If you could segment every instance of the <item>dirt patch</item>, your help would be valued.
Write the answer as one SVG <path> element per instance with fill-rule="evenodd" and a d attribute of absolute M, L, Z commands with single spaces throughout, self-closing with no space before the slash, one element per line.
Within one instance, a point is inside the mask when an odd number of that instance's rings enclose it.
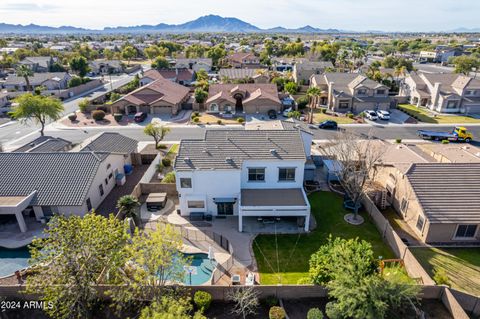
<path fill-rule="evenodd" d="M 233 115 L 233 118 L 223 118 L 223 117 L 212 114 L 200 114 L 199 118 L 198 116 L 199 122 L 195 122 L 191 121 L 192 124 L 218 124 L 218 121 L 221 121 L 222 124 L 240 124 L 237 120 L 238 116 Z"/>
<path fill-rule="evenodd" d="M 234 303 L 230 302 L 213 301 L 209 309 L 205 312 L 206 318 L 225 319 L 242 319 L 242 315 L 238 316 L 232 314 L 230 310 L 234 308 Z M 261 303 L 258 309 L 256 314 L 246 317 L 249 319 L 264 319 L 269 317 L 269 307 L 265 304 Z"/>
<path fill-rule="evenodd" d="M 121 121 L 117 122 L 112 114 L 107 113 L 104 119 L 100 121 L 96 121 L 91 117 L 91 113 L 76 112 L 77 118 L 75 121 L 71 121 L 67 118 L 62 120 L 61 123 L 66 126 L 73 127 L 107 126 L 125 126 L 131 123 L 135 123 L 133 117 L 123 116 Z"/>

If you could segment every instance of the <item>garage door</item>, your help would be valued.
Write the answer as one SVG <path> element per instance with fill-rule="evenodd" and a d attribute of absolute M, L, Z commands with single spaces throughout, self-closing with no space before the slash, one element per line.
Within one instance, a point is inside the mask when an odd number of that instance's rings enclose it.
<path fill-rule="evenodd" d="M 153 108 L 153 113 L 156 114 L 171 114 L 171 108 L 169 107 L 158 107 L 158 106 Z"/>

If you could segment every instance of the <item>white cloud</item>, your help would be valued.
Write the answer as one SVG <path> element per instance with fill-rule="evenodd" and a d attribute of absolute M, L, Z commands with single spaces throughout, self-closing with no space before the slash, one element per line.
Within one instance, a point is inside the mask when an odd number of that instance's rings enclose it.
<path fill-rule="evenodd" d="M 393 31 L 397 30 L 426 31 L 445 30 L 461 27 L 478 27 L 478 13 L 480 9 L 480 2 L 468 0 L 406 0 L 400 1 L 370 0 L 251 0 L 185 0 L 181 1 L 151 0 L 38 0 L 34 2 L 19 2 L 11 0 L 1 0 L 0 11 L 2 22 L 27 24 L 32 23 L 55 26 L 70 25 L 93 28 L 101 28 L 108 26 L 171 23 L 182 23 L 207 14 L 216 14 L 238 18 L 264 28 L 277 26 L 296 27 L 307 25 L 323 28 L 336 28 L 350 30 L 382 30 Z M 25 14 L 31 10 L 31 15 Z"/>

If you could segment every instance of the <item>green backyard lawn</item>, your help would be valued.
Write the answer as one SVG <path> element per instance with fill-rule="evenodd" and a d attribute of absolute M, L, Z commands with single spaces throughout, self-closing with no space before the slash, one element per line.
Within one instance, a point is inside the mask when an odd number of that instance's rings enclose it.
<path fill-rule="evenodd" d="M 436 248 L 411 248 L 412 252 L 428 273 L 433 277 L 433 268 L 436 267 L 445 270 L 450 281 L 451 287 L 456 289 L 465 291 L 475 295 L 480 296 L 480 248 L 444 248 L 440 249 Z"/>
<path fill-rule="evenodd" d="M 459 115 L 439 115 L 433 116 L 431 112 L 424 108 L 419 108 L 414 105 L 408 104 L 399 104 L 398 108 L 416 119 L 421 122 L 427 123 L 442 124 L 469 123 L 480 123 L 480 120 L 472 117 Z"/>
<path fill-rule="evenodd" d="M 342 217 L 348 212 L 344 210 L 342 197 L 334 193 L 328 192 L 319 192 L 309 196 L 312 211 L 317 223 L 317 228 L 309 234 L 297 235 L 258 235 L 252 244 L 260 274 L 260 284 L 296 284 L 301 279 L 308 276 L 310 256 L 325 242 L 330 234 L 334 237 L 353 238 L 358 237 L 371 243 L 376 256 L 383 256 L 383 258 L 394 258 L 393 254 L 382 239 L 374 224 L 368 219 L 368 215 L 362 214 L 366 221 L 363 225 L 355 226 L 346 223 Z"/>

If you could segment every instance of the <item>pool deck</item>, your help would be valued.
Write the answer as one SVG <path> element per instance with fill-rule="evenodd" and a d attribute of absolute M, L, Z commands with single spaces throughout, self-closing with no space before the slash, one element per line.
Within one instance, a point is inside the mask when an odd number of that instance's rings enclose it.
<path fill-rule="evenodd" d="M 35 238 L 43 238 L 45 235 L 43 231 L 46 226 L 45 224 L 42 224 L 36 221 L 27 221 L 27 232 L 23 233 L 19 231 L 18 225 L 13 223 L 9 224 L 2 225 L 0 228 L 0 246 L 6 248 L 12 249 L 19 248 L 29 245 L 33 240 Z"/>

